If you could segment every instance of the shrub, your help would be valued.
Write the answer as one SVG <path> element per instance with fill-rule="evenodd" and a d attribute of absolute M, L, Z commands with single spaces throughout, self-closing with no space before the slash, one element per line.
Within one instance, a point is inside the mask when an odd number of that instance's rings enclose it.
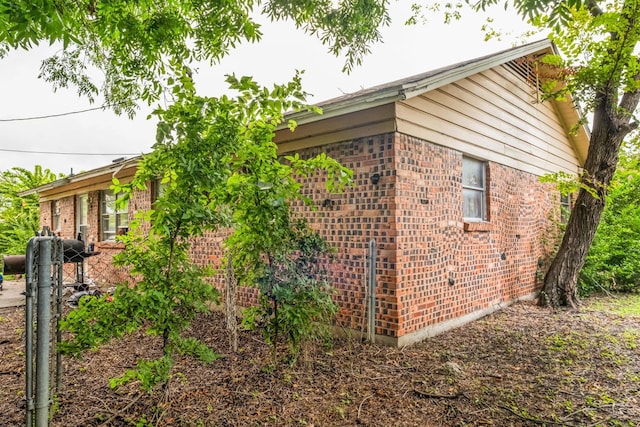
<path fill-rule="evenodd" d="M 588 256 L 580 276 L 580 290 L 582 297 L 601 290 L 606 290 L 626 292 L 636 292 L 640 290 L 640 156 L 628 154 L 622 156 L 619 167 L 610 186 L 606 202 L 606 207 Z"/>
<path fill-rule="evenodd" d="M 243 325 L 250 329 L 260 328 L 266 342 L 272 346 L 274 360 L 277 356 L 276 350 L 280 336 L 287 343 L 290 356 L 295 361 L 302 348 L 307 344 L 328 341 L 331 333 L 330 326 L 338 307 L 331 298 L 332 289 L 327 279 L 326 270 L 323 269 L 323 260 L 331 251 L 325 240 L 316 233 L 303 228 L 296 231 L 296 238 L 288 249 L 270 257 L 270 262 L 264 264 L 257 280 L 260 291 L 259 305 L 244 310 Z"/>

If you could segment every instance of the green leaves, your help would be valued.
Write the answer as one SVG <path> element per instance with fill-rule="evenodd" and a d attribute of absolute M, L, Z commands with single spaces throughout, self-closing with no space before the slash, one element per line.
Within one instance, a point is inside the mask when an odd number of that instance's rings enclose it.
<path fill-rule="evenodd" d="M 218 302 L 218 291 L 204 279 L 210 273 L 209 269 L 190 264 L 186 243 L 177 241 L 174 233 L 168 236 L 148 235 L 130 233 L 120 238 L 125 245 L 125 251 L 113 258 L 118 265 L 131 267 L 131 272 L 141 278 L 132 288 L 127 284 L 119 285 L 111 298 L 89 299 L 83 300 L 79 307 L 68 314 L 61 323 L 62 328 L 71 333 L 70 338 L 61 343 L 60 350 L 68 354 L 79 354 L 85 350 L 97 347 L 113 339 L 143 328 L 148 333 L 162 338 L 163 358 L 138 362 L 137 367 L 110 381 L 114 388 L 132 380 L 139 380 L 143 389 L 149 392 L 156 385 L 168 381 L 175 352 L 192 355 L 205 362 L 211 362 L 220 357 L 203 343 L 193 338 L 183 337 L 181 334 L 199 314 L 209 310 L 209 303 Z"/>
<path fill-rule="evenodd" d="M 0 254 L 25 254 L 27 241 L 40 229 L 40 208 L 37 194 L 20 197 L 19 193 L 56 180 L 57 176 L 49 170 L 36 165 L 32 171 L 22 168 L 14 168 L 0 173 Z"/>
<path fill-rule="evenodd" d="M 235 98 L 198 97 L 193 90 L 179 81 L 174 82 L 176 103 L 165 109 L 159 109 L 154 113 L 160 118 L 157 141 L 152 152 L 144 156 L 133 180 L 126 184 L 113 179 L 112 189 L 125 201 L 151 181 L 164 183 L 152 210 L 140 214 L 131 225 L 131 233 L 117 237 L 126 249 L 113 258 L 118 265 L 128 268 L 137 279 L 135 286 L 121 285 L 111 301 L 99 300 L 88 302 L 72 312 L 62 325 L 73 337 L 61 346 L 65 352 L 77 353 L 142 327 L 148 333 L 162 337 L 163 359 L 138 363 L 137 367 L 115 380 L 114 385 L 136 379 L 147 389 L 167 380 L 175 353 L 194 355 L 207 363 L 220 357 L 203 343 L 182 335 L 198 313 L 207 312 L 210 302 L 218 302 L 218 292 L 207 280 L 211 268 L 192 262 L 189 244 L 205 233 L 231 227 L 232 231 L 224 247 L 232 253 L 237 276 L 242 284 L 251 286 L 270 277 L 275 278 L 269 295 L 277 295 L 285 312 L 279 322 L 293 322 L 289 332 L 298 344 L 304 335 L 314 336 L 317 322 L 324 321 L 336 311 L 326 283 L 309 276 L 315 267 L 312 255 L 328 248 L 293 216 L 291 205 L 306 201 L 296 177 L 323 171 L 332 181 L 331 188 L 340 189 L 350 181 L 351 172 L 323 154 L 307 161 L 296 155 L 281 160 L 273 139 L 276 129 L 283 123 L 285 110 L 306 108 L 299 78 L 297 74 L 291 82 L 271 88 L 261 87 L 249 77 L 228 76 L 230 85 L 239 95 Z M 283 281 L 282 274 L 268 273 L 276 265 L 291 278 Z M 265 266 L 264 259 L 274 260 L 277 264 Z"/>
<path fill-rule="evenodd" d="M 253 266 L 260 291 L 259 306 L 248 308 L 243 314 L 243 326 L 250 329 L 260 328 L 267 343 L 271 344 L 275 358 L 279 338 L 282 337 L 288 345 L 290 355 L 295 360 L 304 345 L 328 342 L 331 333 L 330 326 L 338 307 L 332 299 L 332 289 L 327 279 L 325 267 L 330 258 L 331 250 L 324 239 L 314 232 L 308 230 L 304 222 L 298 222 L 291 231 L 290 240 L 282 242 Z"/>
<path fill-rule="evenodd" d="M 259 42 L 262 35 L 260 26 L 256 21 L 254 7 L 263 6 L 262 13 L 273 20 L 292 20 L 301 30 L 319 37 L 335 55 L 344 54 L 346 58 L 345 71 L 353 68 L 369 50 L 370 44 L 380 41 L 379 27 L 389 24 L 386 0 L 349 0 L 334 8 L 334 2 L 323 0 L 273 1 L 261 2 L 249 0 L 215 1 L 189 0 L 139 0 L 135 2 L 124 0 L 92 0 L 85 2 L 66 0 L 0 0 L 0 53 L 12 49 L 29 49 L 41 42 L 62 43 L 63 51 L 43 63 L 41 77 L 59 87 L 76 86 L 80 95 L 92 98 L 98 91 L 117 113 L 133 114 L 139 100 L 152 104 L 174 85 L 169 81 L 183 75 L 184 67 L 202 62 L 213 64 L 218 62 L 242 42 Z M 103 72 L 104 79 L 96 80 L 92 68 Z"/>
<path fill-rule="evenodd" d="M 607 198 L 605 210 L 580 277 L 580 288 L 583 296 L 593 292 L 598 292 L 604 289 L 616 291 L 637 291 L 640 287 L 640 157 L 631 154 L 622 156 L 621 165 L 611 184 Z"/>
<path fill-rule="evenodd" d="M 133 184 L 160 176 L 171 176 L 164 194 L 153 206 L 151 232 L 178 236 L 186 242 L 208 230 L 231 227 L 231 233 L 224 246 L 233 256 L 233 266 L 240 285 L 251 286 L 260 285 L 265 304 L 275 301 L 282 314 L 280 318 L 269 318 L 269 328 L 286 332 L 291 338 L 292 348 L 297 348 L 304 339 L 316 336 L 335 311 L 327 283 L 315 276 L 315 264 L 308 261 L 328 252 L 326 245 L 301 222 L 296 220 L 292 205 L 308 203 L 296 178 L 308 177 L 316 173 L 324 174 L 330 191 L 339 191 L 351 182 L 352 172 L 323 153 L 311 159 L 304 159 L 296 154 L 281 158 L 273 139 L 288 110 L 317 110 L 304 104 L 306 93 L 301 89 L 300 73 L 288 83 L 267 88 L 259 85 L 250 77 L 227 76 L 227 80 L 237 97 L 199 97 L 191 90 L 176 86 L 175 94 L 177 101 L 173 106 L 156 112 L 161 120 L 154 152 L 146 156 Z"/>
<path fill-rule="evenodd" d="M 139 360 L 136 365 L 135 369 L 128 369 L 122 376 L 110 379 L 110 388 L 116 388 L 132 381 L 139 381 L 142 389 L 148 392 L 152 391 L 156 385 L 166 383 L 170 378 L 170 372 L 173 365 L 173 361 L 171 357 L 165 355 L 164 357 L 154 360 Z"/>
<path fill-rule="evenodd" d="M 564 195 L 575 193 L 580 190 L 583 190 L 587 192 L 593 197 L 597 199 L 600 198 L 600 194 L 605 192 L 606 190 L 600 183 L 593 182 L 584 171 L 580 176 L 560 171 L 556 173 L 548 174 L 540 177 L 538 181 L 545 183 L 553 183 L 560 192 Z"/>

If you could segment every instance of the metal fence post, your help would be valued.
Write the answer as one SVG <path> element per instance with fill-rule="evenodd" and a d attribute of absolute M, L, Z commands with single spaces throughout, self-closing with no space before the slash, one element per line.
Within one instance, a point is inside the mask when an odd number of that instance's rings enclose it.
<path fill-rule="evenodd" d="M 33 393 L 33 338 L 34 326 L 33 309 L 35 293 L 34 292 L 34 259 L 35 245 L 37 237 L 33 237 L 28 242 L 26 251 L 25 270 L 26 285 L 25 294 L 25 382 L 26 414 L 26 427 L 32 427 L 33 423 L 34 408 Z"/>
<path fill-rule="evenodd" d="M 50 342 L 51 302 L 51 288 L 52 280 L 51 273 L 52 237 L 40 237 L 39 242 L 37 299 L 37 326 L 36 357 L 36 384 L 35 407 L 35 417 L 36 427 L 47 427 L 49 415 L 49 372 Z"/>
<path fill-rule="evenodd" d="M 373 238 L 369 243 L 369 261 L 368 265 L 369 281 L 368 279 L 369 287 L 369 292 L 367 304 L 368 324 L 368 339 L 371 343 L 375 343 L 375 320 L 376 298 L 376 242 Z"/>

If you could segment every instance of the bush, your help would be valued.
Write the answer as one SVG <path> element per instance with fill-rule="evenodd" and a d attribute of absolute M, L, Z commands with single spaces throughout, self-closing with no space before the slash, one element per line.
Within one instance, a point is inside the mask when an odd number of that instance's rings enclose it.
<path fill-rule="evenodd" d="M 289 250 L 272 256 L 270 263 L 263 265 L 261 274 L 257 279 L 260 292 L 259 304 L 244 311 L 243 325 L 250 329 L 261 329 L 266 342 L 271 345 L 274 359 L 277 357 L 276 350 L 280 336 L 287 343 L 290 357 L 294 362 L 305 345 L 315 343 L 328 343 L 331 335 L 330 327 L 338 308 L 331 296 L 333 290 L 328 280 L 327 273 L 323 266 L 324 262 L 332 251 L 326 241 L 315 232 L 299 230 Z"/>
<path fill-rule="evenodd" d="M 640 155 L 622 155 L 620 164 L 609 189 L 604 212 L 588 256 L 580 276 L 580 292 L 582 297 L 601 290 L 628 292 L 635 292 L 640 291 Z"/>

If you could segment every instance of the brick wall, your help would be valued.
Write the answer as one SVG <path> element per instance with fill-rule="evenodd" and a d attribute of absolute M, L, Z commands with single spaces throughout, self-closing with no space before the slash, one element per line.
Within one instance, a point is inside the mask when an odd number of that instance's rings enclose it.
<path fill-rule="evenodd" d="M 53 201 L 40 202 L 40 226 L 41 228 L 45 226 L 53 228 L 52 209 Z"/>
<path fill-rule="evenodd" d="M 534 176 L 494 163 L 487 164 L 488 222 L 483 224 L 464 223 L 462 212 L 462 153 L 404 135 L 397 135 L 397 212 L 398 252 L 397 256 L 398 292 L 400 310 L 399 335 L 411 334 L 437 324 L 459 318 L 532 293 L 536 290 L 536 271 L 539 258 L 546 255 L 540 235 L 548 229 L 550 211 L 556 206 L 554 194 Z"/>
<path fill-rule="evenodd" d="M 82 236 L 86 246 L 94 242 L 94 249 L 97 255 L 87 258 L 84 264 L 85 279 L 91 279 L 96 283 L 102 286 L 111 286 L 117 283 L 132 281 L 129 272 L 125 269 L 113 266 L 112 257 L 123 249 L 123 245 L 113 242 L 100 242 L 100 191 L 90 191 L 88 195 L 88 213 L 87 236 Z M 76 239 L 78 235 L 76 220 L 76 196 L 69 196 L 57 200 L 60 211 L 60 229 L 59 236 L 64 239 Z M 53 201 L 41 202 L 40 209 L 40 225 L 52 227 L 52 209 Z M 144 192 L 137 192 L 134 196 L 133 206 L 150 206 L 150 195 Z M 76 276 L 75 264 L 64 264 L 64 280 L 68 283 L 75 282 Z M 133 219 L 136 209 L 130 209 L 129 219 Z"/>
<path fill-rule="evenodd" d="M 399 331 L 396 287 L 396 202 L 394 138 L 392 133 L 308 149 L 302 153 L 301 157 L 312 157 L 322 152 L 339 161 L 354 172 L 354 185 L 341 194 L 329 194 L 325 188 L 325 179 L 321 176 L 315 176 L 305 181 L 303 187 L 307 196 L 312 199 L 318 210 L 313 211 L 308 208 L 299 208 L 309 219 L 310 226 L 320 232 L 337 251 L 329 269 L 338 292 L 336 299 L 340 306 L 338 319 L 342 325 L 355 330 L 364 330 L 366 314 L 365 306 L 366 251 L 371 238 L 376 240 L 378 252 L 376 271 L 378 305 L 379 309 L 376 325 L 376 333 L 396 337 Z M 378 184 L 372 184 L 370 177 L 375 174 L 381 175 Z"/>
<path fill-rule="evenodd" d="M 324 189 L 322 178 L 314 177 L 305 182 L 306 192 L 317 207 L 317 211 L 303 210 L 313 228 L 320 231 L 338 251 L 332 270 L 334 282 L 339 288 L 338 301 L 341 307 L 338 318 L 346 326 L 360 331 L 365 325 L 365 249 L 369 240 L 375 238 L 378 244 L 376 333 L 393 339 L 420 331 L 533 293 L 537 288 L 536 274 L 539 258 L 547 255 L 540 236 L 548 229 L 550 211 L 557 208 L 556 196 L 533 175 L 492 163 L 488 164 L 487 177 L 489 222 L 480 224 L 464 224 L 462 212 L 462 153 L 401 134 L 386 134 L 307 150 L 302 155 L 309 157 L 323 151 L 354 171 L 355 186 L 340 194 L 329 195 Z M 382 177 L 377 185 L 370 184 L 370 176 L 378 172 Z"/>
<path fill-rule="evenodd" d="M 487 223 L 464 223 L 462 212 L 462 153 L 399 133 L 391 133 L 302 150 L 301 157 L 310 157 L 324 152 L 354 171 L 354 185 L 341 194 L 328 194 L 323 176 L 314 176 L 304 180 L 303 190 L 316 207 L 296 206 L 297 212 L 309 219 L 310 226 L 321 233 L 336 250 L 335 259 L 328 264 L 332 280 L 338 291 L 336 299 L 340 306 L 338 320 L 345 327 L 364 332 L 366 323 L 365 301 L 366 249 L 371 238 L 377 241 L 376 293 L 377 303 L 376 334 L 387 337 L 388 342 L 398 344 L 401 337 L 425 338 L 423 331 L 533 293 L 537 288 L 536 276 L 539 259 L 548 256 L 541 237 L 550 227 L 549 213 L 558 209 L 557 195 L 538 181 L 538 177 L 494 163 L 487 164 L 488 217 Z M 100 283 L 113 284 L 122 280 L 131 280 L 128 272 L 113 268 L 110 263 L 112 255 L 122 250 L 119 244 L 96 241 L 96 250 L 102 254 L 88 259 L 88 275 Z M 198 264 L 219 268 L 224 254 L 221 247 L 225 232 L 207 234 L 192 241 L 192 258 Z M 74 197 L 61 199 L 63 238 L 73 238 L 75 233 L 74 208 Z M 99 236 L 99 191 L 89 194 L 89 236 Z M 129 217 L 151 206 L 151 191 L 136 193 L 130 203 Z M 256 301 L 256 289 L 240 289 L 238 293 L 238 305 L 247 305 Z M 41 212 L 42 224 L 50 223 L 51 207 L 49 202 L 43 202 Z M 212 281 L 221 290 L 224 285 L 224 267 Z M 372 184 L 371 176 L 380 174 L 379 183 Z"/>

